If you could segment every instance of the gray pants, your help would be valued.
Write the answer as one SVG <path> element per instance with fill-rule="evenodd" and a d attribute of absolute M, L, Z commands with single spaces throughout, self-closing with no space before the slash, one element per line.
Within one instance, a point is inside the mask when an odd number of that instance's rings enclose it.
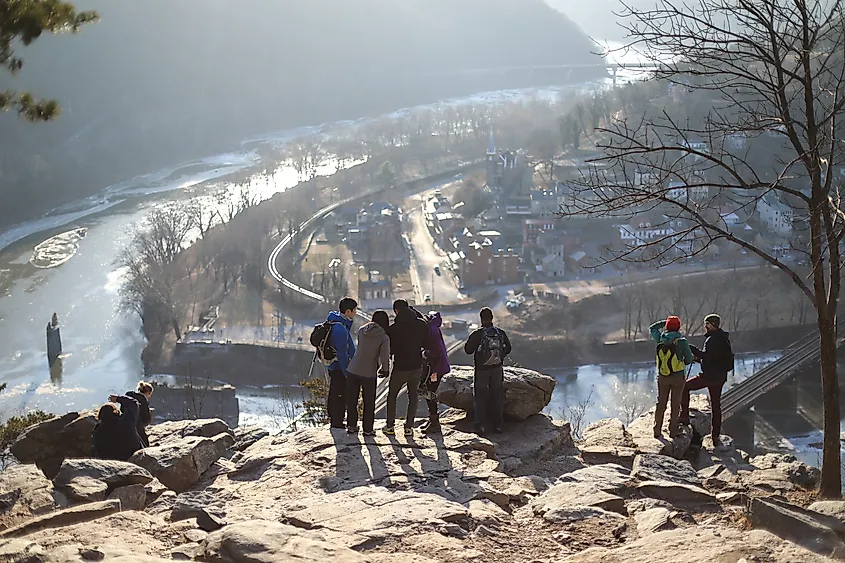
<path fill-rule="evenodd" d="M 668 376 L 658 375 L 658 399 L 655 414 L 654 431 L 655 435 L 661 432 L 667 403 L 671 396 L 671 405 L 669 429 L 670 437 L 677 435 L 679 428 L 679 420 L 681 409 L 682 398 L 685 385 L 685 376 L 684 372 L 678 372 Z"/>
<path fill-rule="evenodd" d="M 397 408 L 396 404 L 398 395 L 403 386 L 407 386 L 408 406 L 406 417 L 405 428 L 412 428 L 416 415 L 418 403 L 418 388 L 422 370 L 418 368 L 414 370 L 404 371 L 394 369 L 390 376 L 387 403 L 387 417 L 386 426 L 389 428 L 395 426 L 396 412 Z"/>

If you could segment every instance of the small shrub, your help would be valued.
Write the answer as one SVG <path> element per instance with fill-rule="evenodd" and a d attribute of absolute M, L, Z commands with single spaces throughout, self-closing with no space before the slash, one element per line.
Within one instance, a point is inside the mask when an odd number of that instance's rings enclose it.
<path fill-rule="evenodd" d="M 4 424 L 0 424 L 0 451 L 4 450 L 10 446 L 27 428 L 33 425 L 54 418 L 51 414 L 38 410 L 33 411 L 21 416 L 14 416 L 8 419 Z"/>
<path fill-rule="evenodd" d="M 300 384 L 311 393 L 311 398 L 304 401 L 301 406 L 307 412 L 306 416 L 316 424 L 324 424 L 328 422 L 327 399 L 329 391 L 329 385 L 327 380 L 322 377 L 314 377 L 314 378 L 303 381 Z"/>

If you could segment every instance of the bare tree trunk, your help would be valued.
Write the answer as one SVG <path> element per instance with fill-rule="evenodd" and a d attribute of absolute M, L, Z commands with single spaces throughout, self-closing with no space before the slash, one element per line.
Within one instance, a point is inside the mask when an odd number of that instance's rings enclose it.
<path fill-rule="evenodd" d="M 820 312 L 818 321 L 820 333 L 820 351 L 821 375 L 824 410 L 823 467 L 830 469 L 822 472 L 820 487 L 821 496 L 829 498 L 838 498 L 842 496 L 841 490 L 840 453 L 840 408 L 836 358 L 837 351 L 836 340 L 836 318 L 826 317 Z"/>

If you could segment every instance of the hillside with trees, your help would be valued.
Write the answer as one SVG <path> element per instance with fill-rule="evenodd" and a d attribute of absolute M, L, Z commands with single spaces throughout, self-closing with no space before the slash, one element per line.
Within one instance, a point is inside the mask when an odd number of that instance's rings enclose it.
<path fill-rule="evenodd" d="M 5 200 L 0 213 L 0 225 L 13 223 L 133 176 L 193 158 L 238 148 L 243 139 L 259 133 L 370 115 L 485 90 L 542 85 L 552 80 L 535 73 L 477 72 L 483 69 L 593 62 L 595 46 L 575 25 L 540 0 L 411 0 L 400 2 L 388 0 L 318 0 L 283 2 L 205 0 L 128 2 L 81 0 L 74 4 L 81 10 L 97 10 L 101 19 L 76 35 L 44 36 L 18 52 L 25 64 L 18 76 L 0 75 L 0 90 L 12 88 L 59 100 L 61 114 L 50 123 L 33 125 L 10 113 L 0 116 L 0 192 Z M 603 72 L 599 68 L 580 71 L 568 77 L 573 80 Z"/>

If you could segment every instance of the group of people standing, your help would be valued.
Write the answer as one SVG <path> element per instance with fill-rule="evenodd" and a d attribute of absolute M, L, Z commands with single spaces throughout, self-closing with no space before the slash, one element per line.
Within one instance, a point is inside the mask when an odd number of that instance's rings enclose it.
<path fill-rule="evenodd" d="M 332 428 L 346 428 L 348 433 L 358 433 L 359 395 L 362 400 L 362 431 L 365 436 L 375 436 L 374 425 L 377 382 L 379 378 L 388 378 L 386 425 L 382 431 L 389 436 L 395 436 L 397 398 L 403 388 L 407 389 L 408 407 L 403 430 L 404 436 L 413 436 L 415 419 L 420 395 L 427 403 L 428 419 L 421 428 L 424 434 L 440 434 L 441 430 L 436 392 L 444 376 L 450 372 L 448 353 L 441 331 L 443 319 L 439 313 L 423 314 L 401 299 L 393 303 L 394 320 L 391 324 L 387 311 L 374 311 L 371 321 L 361 326 L 357 332 L 357 347 L 352 334 L 352 327 L 358 306 L 355 300 L 347 297 L 341 300 L 336 311 L 330 312 L 326 321 L 331 324 L 329 342 L 335 354 L 335 360 L 328 366 L 329 382 L 327 409 Z M 475 377 L 474 382 L 476 431 L 483 433 L 489 427 L 501 431 L 504 393 L 503 382 L 503 361 L 511 349 L 506 333 L 493 326 L 492 310 L 485 308 L 480 312 L 482 327 L 471 333 L 464 350 L 475 357 Z"/>
<path fill-rule="evenodd" d="M 149 403 L 154 387 L 148 382 L 142 381 L 137 384 L 136 390 L 127 392 L 123 395 L 110 395 L 108 401 L 100 407 L 96 415 L 97 423 L 93 431 L 93 458 L 127 461 L 137 451 L 150 445 L 146 429 L 152 418 L 152 410 Z"/>
<path fill-rule="evenodd" d="M 681 424 L 690 425 L 690 392 L 708 388 L 712 410 L 712 425 L 711 434 L 714 446 L 718 446 L 720 442 L 722 415 L 721 410 L 721 394 L 729 372 L 734 369 L 734 357 L 728 333 L 721 329 L 721 317 L 715 313 L 704 317 L 705 339 L 702 349 L 691 345 L 681 333 L 681 319 L 676 316 L 670 316 L 664 321 L 658 321 L 650 326 L 650 333 L 656 344 L 658 395 L 654 424 L 654 437 L 660 438 L 667 403 L 671 403 L 669 430 L 671 439 L 679 434 Z M 686 377 L 692 365 L 697 362 L 701 364 L 701 373 L 691 378 Z"/>

